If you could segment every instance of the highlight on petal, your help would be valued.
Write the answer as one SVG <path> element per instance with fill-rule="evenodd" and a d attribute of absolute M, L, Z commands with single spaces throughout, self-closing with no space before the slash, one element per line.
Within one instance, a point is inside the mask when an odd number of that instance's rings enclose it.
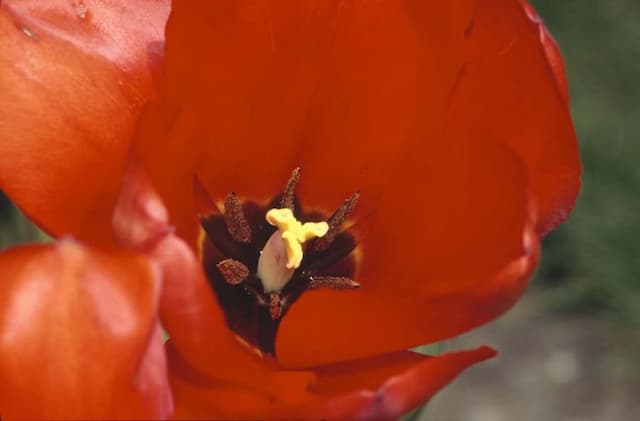
<path fill-rule="evenodd" d="M 173 411 L 161 331 L 156 317 L 160 288 L 160 280 L 157 272 L 146 258 L 123 252 L 92 249 L 67 238 L 52 245 L 16 247 L 0 254 L 0 271 L 3 275 L 3 287 L 0 293 L 0 403 L 3 417 L 24 419 L 93 418 L 164 418 Z"/>
<path fill-rule="evenodd" d="M 172 358 L 172 388 L 175 394 L 176 406 L 175 419 L 205 419 L 209 418 L 240 419 L 252 418 L 271 419 L 374 419 L 399 417 L 425 402 L 469 366 L 494 356 L 496 352 L 486 347 L 482 347 L 475 350 L 454 352 L 435 357 L 428 357 L 406 351 L 363 360 L 315 368 L 316 382 L 296 394 L 294 390 L 302 385 L 287 384 L 264 393 L 246 388 L 231 387 L 222 383 L 207 381 Z"/>
<path fill-rule="evenodd" d="M 142 105 L 154 92 L 153 79 L 156 75 L 163 50 L 163 32 L 169 9 L 169 0 L 137 0 L 117 1 L 95 0 L 73 1 L 3 0 L 0 4 L 0 135 L 0 186 L 22 210 L 50 234 L 73 233 L 76 237 L 104 242 L 110 241 L 109 223 L 135 122 Z"/>

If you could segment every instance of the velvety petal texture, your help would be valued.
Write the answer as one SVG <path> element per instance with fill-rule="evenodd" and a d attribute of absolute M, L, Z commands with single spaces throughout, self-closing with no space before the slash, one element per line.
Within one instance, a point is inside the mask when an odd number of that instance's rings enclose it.
<path fill-rule="evenodd" d="M 36 222 L 51 234 L 72 233 L 80 238 L 106 242 L 110 239 L 108 223 L 124 166 L 135 121 L 144 102 L 154 91 L 153 83 L 163 51 L 163 28 L 169 12 L 169 0 L 138 0 L 116 1 L 94 0 L 75 1 L 67 0 L 3 0 L 0 4 L 0 174 L 0 187 Z"/>
<path fill-rule="evenodd" d="M 539 258 L 539 237 L 565 218 L 572 207 L 578 190 L 580 168 L 562 68 L 555 45 L 531 7 L 521 0 L 391 1 L 308 1 L 175 2 L 166 33 L 166 58 L 160 98 L 147 110 L 138 133 L 138 150 L 166 204 L 179 234 L 194 244 L 197 223 L 194 176 L 216 203 L 232 190 L 245 200 L 264 201 L 276 195 L 292 169 L 300 165 L 304 174 L 297 193 L 303 206 L 329 213 L 354 191 L 361 192 L 351 230 L 358 240 L 357 291 L 307 291 L 283 318 L 275 345 L 279 362 L 290 367 L 309 367 L 405 349 L 418 344 L 445 339 L 493 319 L 511 306 L 525 289 Z"/>
<path fill-rule="evenodd" d="M 67 238 L 53 245 L 17 247 L 0 254 L 0 271 L 4 285 L 0 293 L 0 409 L 3 417 L 25 419 L 141 418 L 158 419 L 168 416 L 173 408 L 161 330 L 156 317 L 160 290 L 159 274 L 145 257 L 122 252 L 94 250 Z"/>

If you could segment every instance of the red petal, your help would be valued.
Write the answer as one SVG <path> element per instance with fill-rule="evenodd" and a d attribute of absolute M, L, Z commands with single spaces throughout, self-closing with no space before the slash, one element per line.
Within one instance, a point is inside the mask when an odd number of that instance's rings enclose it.
<path fill-rule="evenodd" d="M 151 251 L 165 236 L 171 232 L 171 228 L 168 223 L 169 216 L 166 208 L 152 186 L 148 177 L 136 157 L 132 155 L 127 166 L 124 176 L 122 186 L 115 207 L 112 220 L 113 235 L 116 242 L 121 246 L 145 252 Z"/>
<path fill-rule="evenodd" d="M 182 240 L 167 231 L 167 211 L 138 160 L 134 156 L 130 161 L 114 214 L 114 236 L 122 246 L 146 253 L 158 266 L 162 274 L 163 284 L 160 306 L 160 315 L 164 327 L 170 335 L 174 354 L 212 379 L 222 380 L 228 384 L 251 385 L 258 390 L 269 390 L 275 383 L 292 382 L 294 378 L 305 383 L 309 377 L 301 373 L 275 372 L 232 335 L 224 320 L 224 316 L 203 273 L 201 264 L 196 258 L 191 248 Z"/>
<path fill-rule="evenodd" d="M 495 356 L 496 352 L 486 346 L 472 351 L 453 352 L 434 357 L 420 357 L 409 352 L 395 354 L 385 357 L 353 363 L 342 364 L 336 367 L 318 370 L 318 383 L 312 391 L 321 394 L 327 394 L 324 398 L 310 405 L 298 414 L 302 417 L 332 419 L 391 419 L 399 417 L 427 401 L 469 366 Z M 359 388 L 363 390 L 345 392 L 352 388 Z"/>
<path fill-rule="evenodd" d="M 255 382 L 268 383 L 270 374 L 268 368 L 263 366 L 261 361 L 233 337 L 224 320 L 224 316 L 202 271 L 200 263 L 196 260 L 191 249 L 181 240 L 173 235 L 169 235 L 151 252 L 151 257 L 159 264 L 163 274 L 163 286 L 161 306 L 161 314 L 163 325 L 167 330 L 178 353 L 193 366 L 212 378 L 245 384 Z"/>
<path fill-rule="evenodd" d="M 463 1 L 440 4 L 411 2 L 407 5 L 390 2 L 363 5 L 316 1 L 267 4 L 177 3 L 170 23 L 164 93 L 171 110 L 163 108 L 155 123 L 170 121 L 172 139 L 181 138 L 163 153 L 156 135 L 146 139 L 157 160 L 169 160 L 190 141 L 188 165 L 198 165 L 202 179 L 214 195 L 224 195 L 229 187 L 220 187 L 221 181 L 234 177 L 232 188 L 255 198 L 271 194 L 266 174 L 282 179 L 298 161 L 297 156 L 325 147 L 339 138 L 358 138 L 358 144 L 379 145 L 373 152 L 381 151 L 380 139 L 399 139 L 405 131 L 419 136 L 422 129 L 447 121 L 454 127 L 465 127 L 479 137 L 497 139 L 513 147 L 530 171 L 534 195 L 541 209 L 537 229 L 544 234 L 564 219 L 572 208 L 579 185 L 580 165 L 567 102 L 566 76 L 555 44 L 531 7 L 523 0 L 488 0 L 472 3 Z"/>
<path fill-rule="evenodd" d="M 0 125 L 0 186 L 22 209 L 50 233 L 57 234 L 72 232 L 81 237 L 107 241 L 111 213 L 134 124 L 142 104 L 152 93 L 152 69 L 156 70 L 162 51 L 163 30 L 169 9 L 169 0 L 148 1 L 144 0 L 126 1 L 87 0 L 74 2 L 66 0 L 36 1 L 5 0 L 0 5 L 0 105 L 3 121 Z"/>
<path fill-rule="evenodd" d="M 181 366 L 172 358 L 172 386 L 176 401 L 175 419 L 204 419 L 216 418 L 233 419 L 260 418 L 315 419 L 374 419 L 398 417 L 426 401 L 467 367 L 495 355 L 494 350 L 484 347 L 471 351 L 455 352 L 436 357 L 426 357 L 409 352 L 404 352 L 348 363 L 318 368 L 316 372 L 317 380 L 305 393 L 293 398 L 291 392 L 292 386 L 271 389 L 269 394 L 257 393 L 248 389 L 234 388 L 201 379 Z"/>
<path fill-rule="evenodd" d="M 303 371 L 283 371 L 274 366 L 270 366 L 263 362 L 261 371 L 269 371 L 272 379 L 279 380 L 264 382 L 264 376 L 246 376 L 243 384 L 214 377 L 206 377 L 186 362 L 170 343 L 168 351 L 172 390 L 174 394 L 176 405 L 173 419 L 236 419 L 281 417 L 295 407 L 314 398 L 306 391 L 315 377 L 311 373 Z M 229 354 L 216 355 L 214 364 L 230 366 L 243 371 L 242 361 Z"/>
<path fill-rule="evenodd" d="M 508 150 L 459 138 L 446 145 L 444 138 L 432 156 L 420 156 L 417 152 L 405 161 L 405 166 L 395 169 L 394 179 L 388 179 L 382 165 L 371 165 L 361 179 L 361 206 L 372 211 L 360 218 L 356 226 L 361 249 L 356 278 L 362 285 L 358 291 L 315 291 L 305 293 L 283 319 L 277 338 L 276 353 L 283 364 L 294 367 L 321 364 L 399 350 L 453 336 L 495 318 L 512 305 L 524 290 L 537 263 L 539 245 L 527 199 L 527 183 L 521 163 Z M 305 189 L 321 188 L 319 181 L 307 180 Z M 426 180 L 423 187 L 412 180 Z M 347 173 L 349 167 L 337 165 Z M 395 180 L 409 180 L 401 184 Z"/>
<path fill-rule="evenodd" d="M 108 252 L 85 248 L 69 239 L 53 245 L 15 248 L 0 255 L 0 271 L 3 275 L 3 288 L 0 295 L 0 404 L 3 416 L 14 418 L 160 418 L 168 416 L 172 409 L 172 400 L 168 382 L 161 333 L 156 316 L 160 284 L 158 275 L 144 258 L 120 252 Z"/>
<path fill-rule="evenodd" d="M 146 118 L 139 145 L 182 231 L 192 234 L 194 199 L 178 200 L 192 190 L 194 172 L 217 201 L 231 190 L 256 201 L 275 195 L 293 167 L 301 165 L 305 173 L 298 193 L 304 205 L 330 211 L 355 190 L 362 192 L 354 230 L 360 241 L 361 257 L 356 277 L 363 286 L 356 292 L 307 292 L 284 318 L 277 343 L 278 358 L 287 365 L 306 366 L 388 352 L 454 335 L 494 318 L 513 304 L 527 284 L 538 257 L 538 235 L 555 226 L 570 209 L 577 193 L 579 166 L 575 138 L 557 65 L 551 65 L 549 41 L 517 0 L 471 2 L 349 2 L 219 3 L 177 4 L 167 29 L 167 51 L 163 98 Z M 148 129 L 162 121 L 162 129 Z M 169 176 L 177 171 L 179 180 Z"/>
<path fill-rule="evenodd" d="M 559 47 L 545 26 L 543 21 L 532 6 L 525 0 L 519 0 L 522 8 L 533 25 L 538 28 L 539 36 L 547 58 L 549 65 L 558 85 L 559 92 L 566 101 L 569 102 L 569 94 L 567 78 L 564 64 Z"/>
<path fill-rule="evenodd" d="M 433 122 L 442 118 L 440 108 L 456 76 L 456 48 L 463 37 L 441 44 L 455 28 L 462 28 L 471 9 L 455 4 L 435 4 L 418 17 L 409 16 L 399 2 L 381 2 L 364 5 L 337 1 L 240 2 L 226 3 L 202 1 L 175 4 L 167 30 L 168 38 L 163 84 L 164 102 L 146 114 L 140 139 L 141 154 L 168 206 L 180 233 L 193 235 L 194 229 L 188 229 L 191 201 L 184 198 L 184 193 L 192 191 L 194 166 L 209 192 L 218 198 L 233 190 L 254 199 L 270 199 L 278 182 L 286 179 L 301 153 L 308 154 L 335 140 L 333 121 L 322 121 L 322 113 L 328 100 L 355 123 L 370 121 L 389 109 L 366 105 L 373 95 L 394 106 L 383 119 L 390 122 L 388 129 L 374 136 L 395 139 L 395 128 L 406 129 L 418 106 L 425 107 L 420 118 Z M 408 77 L 401 70 L 417 62 L 421 65 L 420 96 L 415 87 L 418 75 Z M 426 47 L 443 55 L 453 52 L 433 67 L 433 58 L 415 50 Z M 365 133 L 342 133 L 341 138 L 354 134 L 363 146 L 376 131 L 373 127 Z M 411 27 L 413 18 L 424 21 L 420 29 L 425 45 L 419 43 Z M 354 85 L 355 95 L 339 91 L 345 85 Z M 381 75 L 393 79 L 387 86 L 378 86 Z M 402 88 L 395 92 L 398 82 Z"/>
<path fill-rule="evenodd" d="M 499 140 L 509 145 L 526 163 L 538 208 L 539 218 L 536 229 L 543 234 L 551 230 L 566 218 L 573 207 L 579 189 L 580 163 L 569 109 L 566 77 L 563 64 L 556 45 L 533 8 L 523 0 L 484 0 L 475 2 L 473 19 L 467 36 L 470 54 L 454 97 L 450 117 L 451 125 L 460 125 L 462 121 L 477 135 Z"/>

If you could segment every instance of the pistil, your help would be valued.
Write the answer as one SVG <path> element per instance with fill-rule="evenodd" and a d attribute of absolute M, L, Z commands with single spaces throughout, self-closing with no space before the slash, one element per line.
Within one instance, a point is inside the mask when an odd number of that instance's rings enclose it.
<path fill-rule="evenodd" d="M 270 237 L 261 253 L 258 263 L 257 274 L 262 283 L 265 293 L 280 291 L 292 277 L 294 272 L 301 264 L 303 257 L 303 244 L 314 238 L 320 238 L 327 234 L 329 227 L 328 222 L 308 222 L 304 224 L 297 220 L 290 208 L 270 209 L 266 214 L 266 219 L 269 224 L 276 226 L 278 230 Z"/>

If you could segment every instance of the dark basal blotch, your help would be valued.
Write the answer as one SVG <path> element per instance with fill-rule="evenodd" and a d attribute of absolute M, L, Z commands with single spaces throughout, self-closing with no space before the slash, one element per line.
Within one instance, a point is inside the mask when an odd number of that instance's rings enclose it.
<path fill-rule="evenodd" d="M 294 303 L 305 291 L 321 288 L 344 290 L 358 288 L 359 284 L 353 280 L 356 264 L 353 252 L 357 245 L 355 237 L 348 229 L 343 229 L 345 222 L 357 203 L 359 197 L 357 193 L 350 197 L 330 216 L 311 211 L 306 211 L 295 195 L 295 189 L 300 177 L 300 169 L 296 168 L 293 172 L 283 192 L 265 206 L 247 200 L 241 201 L 234 192 L 227 195 L 223 212 L 209 215 L 201 218 L 202 233 L 200 242 L 202 261 L 208 281 L 215 291 L 219 302 L 224 311 L 229 328 L 243 340 L 267 354 L 274 355 L 276 336 L 280 322 Z"/>

